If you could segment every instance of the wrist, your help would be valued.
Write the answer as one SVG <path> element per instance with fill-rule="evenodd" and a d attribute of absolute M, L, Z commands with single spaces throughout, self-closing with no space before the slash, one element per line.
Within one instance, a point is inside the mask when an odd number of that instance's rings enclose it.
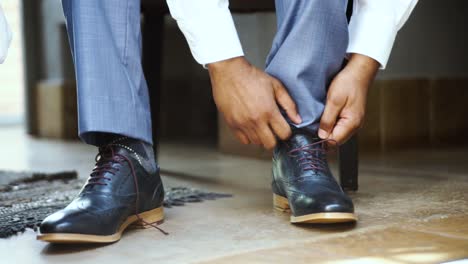
<path fill-rule="evenodd" d="M 350 57 L 348 62 L 343 70 L 344 73 L 355 82 L 359 83 L 361 84 L 356 86 L 368 90 L 370 86 L 375 77 L 380 66 L 379 62 L 378 62 L 370 57 L 361 54 L 353 53 Z"/>
<path fill-rule="evenodd" d="M 356 80 L 370 84 L 375 77 L 380 66 L 379 62 L 378 62 L 370 57 L 361 54 L 353 53 L 350 57 L 348 62 L 344 70 L 351 74 Z"/>
<path fill-rule="evenodd" d="M 240 56 L 242 57 L 236 57 L 208 64 L 207 65 L 208 70 L 210 73 L 234 67 L 239 67 L 247 65 L 249 65 L 248 61 L 244 58 L 246 57 Z"/>

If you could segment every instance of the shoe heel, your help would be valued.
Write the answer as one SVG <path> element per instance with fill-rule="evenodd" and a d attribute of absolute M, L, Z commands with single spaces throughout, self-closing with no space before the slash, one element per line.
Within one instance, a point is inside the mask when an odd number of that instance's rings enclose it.
<path fill-rule="evenodd" d="M 147 211 L 139 214 L 141 220 L 138 219 L 138 220 L 132 223 L 132 227 L 139 228 L 150 228 L 153 226 L 149 224 L 153 224 L 158 225 L 164 222 L 164 214 L 163 207 L 159 207 L 152 210 Z"/>
<path fill-rule="evenodd" d="M 290 209 L 289 204 L 287 198 L 274 194 L 273 195 L 273 204 L 275 209 L 282 212 L 290 212 Z"/>

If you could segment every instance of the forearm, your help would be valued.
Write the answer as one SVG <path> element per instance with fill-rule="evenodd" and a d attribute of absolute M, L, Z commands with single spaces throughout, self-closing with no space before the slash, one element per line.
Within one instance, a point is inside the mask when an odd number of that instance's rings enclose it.
<path fill-rule="evenodd" d="M 367 89 L 374 79 L 378 70 L 380 66 L 379 62 L 372 58 L 361 54 L 353 53 L 349 58 L 349 60 L 344 70 L 350 73 L 358 82 L 362 84 L 360 88 Z"/>

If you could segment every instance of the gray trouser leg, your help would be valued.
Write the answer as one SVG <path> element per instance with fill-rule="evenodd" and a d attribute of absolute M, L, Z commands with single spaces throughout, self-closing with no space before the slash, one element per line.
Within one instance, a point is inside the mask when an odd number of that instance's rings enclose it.
<path fill-rule="evenodd" d="M 276 6 L 278 30 L 273 42 L 272 48 L 267 59 L 266 72 L 282 81 L 296 103 L 303 122 L 296 127 L 305 127 L 314 132 L 317 131 L 324 106 L 328 87 L 332 79 L 340 70 L 345 56 L 348 43 L 348 26 L 345 12 L 347 0 L 276 0 Z"/>
<path fill-rule="evenodd" d="M 96 134 L 103 133 L 112 133 L 131 137 L 152 143 L 150 110 L 149 105 L 148 90 L 141 63 L 140 0 L 62 0 L 63 8 L 67 23 L 67 28 L 74 60 L 77 79 L 78 91 L 79 135 L 87 143 L 96 144 Z"/>

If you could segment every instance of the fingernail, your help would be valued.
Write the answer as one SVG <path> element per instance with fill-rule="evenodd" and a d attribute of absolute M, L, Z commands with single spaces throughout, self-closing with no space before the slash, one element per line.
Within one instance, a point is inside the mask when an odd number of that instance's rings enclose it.
<path fill-rule="evenodd" d="M 328 137 L 328 133 L 324 130 L 323 129 L 319 129 L 318 132 L 318 136 L 323 139 L 326 139 Z"/>
<path fill-rule="evenodd" d="M 298 124 L 302 123 L 302 119 L 299 114 L 296 114 L 296 119 L 297 117 Z"/>

